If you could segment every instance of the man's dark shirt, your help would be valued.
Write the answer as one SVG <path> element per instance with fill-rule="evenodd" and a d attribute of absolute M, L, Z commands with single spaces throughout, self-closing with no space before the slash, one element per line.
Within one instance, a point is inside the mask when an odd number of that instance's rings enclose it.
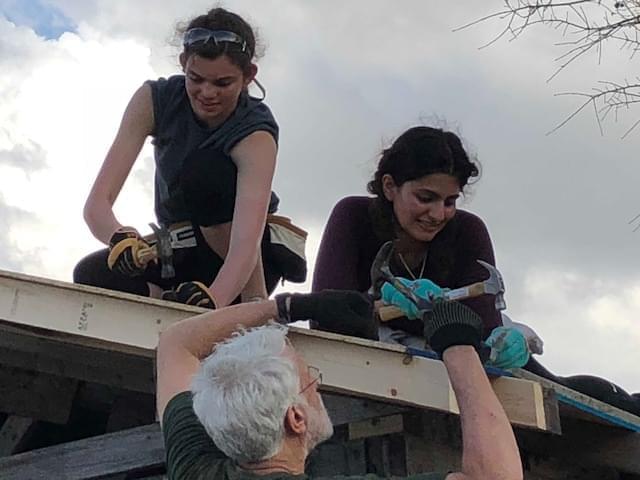
<path fill-rule="evenodd" d="M 163 431 L 165 442 L 167 473 L 169 480 L 307 480 L 311 478 L 306 475 L 293 475 L 285 473 L 276 473 L 265 475 L 257 475 L 240 468 L 219 449 L 208 435 L 193 411 L 192 397 L 190 392 L 183 392 L 178 394 L 170 400 L 165 410 L 163 418 Z M 438 474 L 432 473 L 403 477 L 409 480 L 444 480 L 447 474 Z M 333 479 L 358 480 L 380 480 L 377 476 L 369 474 L 364 476 L 345 476 L 329 477 Z"/>

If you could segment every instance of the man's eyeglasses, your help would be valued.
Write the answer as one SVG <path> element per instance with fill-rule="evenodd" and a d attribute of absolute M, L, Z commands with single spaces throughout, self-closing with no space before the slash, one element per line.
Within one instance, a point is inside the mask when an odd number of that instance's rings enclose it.
<path fill-rule="evenodd" d="M 317 368 L 312 366 L 307 367 L 309 375 L 312 379 L 305 387 L 300 390 L 299 394 L 302 394 L 312 386 L 316 383 L 319 388 L 322 384 L 322 375 L 321 371 Z"/>
<path fill-rule="evenodd" d="M 205 28 L 193 28 L 186 31 L 183 38 L 183 47 L 189 47 L 195 45 L 193 44 L 212 42 L 217 46 L 221 42 L 231 43 L 239 45 L 242 52 L 246 51 L 246 43 L 242 37 L 236 33 L 224 30 L 212 30 Z"/>

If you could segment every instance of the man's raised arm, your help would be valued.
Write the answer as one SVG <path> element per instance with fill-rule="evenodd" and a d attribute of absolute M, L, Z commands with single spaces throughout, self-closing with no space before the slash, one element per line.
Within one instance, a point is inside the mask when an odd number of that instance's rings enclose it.
<path fill-rule="evenodd" d="M 489 382 L 478 355 L 482 334 L 482 319 L 470 308 L 458 302 L 435 302 L 433 311 L 424 313 L 424 335 L 428 344 L 442 358 L 446 368 L 459 405 L 463 440 L 462 471 L 449 474 L 446 480 L 521 480 L 523 476 L 521 461 L 517 444 L 509 421 Z"/>

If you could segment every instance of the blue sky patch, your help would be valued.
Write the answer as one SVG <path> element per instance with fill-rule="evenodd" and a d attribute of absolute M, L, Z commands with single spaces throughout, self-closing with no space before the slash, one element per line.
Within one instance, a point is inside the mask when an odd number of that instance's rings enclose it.
<path fill-rule="evenodd" d="M 76 24 L 70 19 L 57 7 L 47 0 L 0 0 L 0 15 L 4 17 L 16 25 L 29 27 L 34 30 L 36 34 L 47 39 L 56 39 L 66 31 L 76 32 Z"/>

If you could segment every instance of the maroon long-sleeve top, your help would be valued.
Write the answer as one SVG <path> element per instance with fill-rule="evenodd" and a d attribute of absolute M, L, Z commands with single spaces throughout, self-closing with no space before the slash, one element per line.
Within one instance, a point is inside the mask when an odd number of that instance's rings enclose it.
<path fill-rule="evenodd" d="M 368 197 L 352 196 L 340 200 L 333 209 L 323 235 L 315 265 L 312 288 L 313 292 L 325 289 L 355 290 L 365 292 L 371 287 L 370 268 L 377 252 L 386 239 L 376 234 L 370 213 L 370 206 L 374 199 Z M 486 270 L 476 262 L 477 258 L 495 266 L 494 252 L 487 228 L 480 218 L 469 212 L 457 210 L 456 214 L 429 244 L 427 259 L 422 277 L 427 278 L 444 288 L 456 288 L 484 280 L 487 276 Z M 463 302 L 479 314 L 483 320 L 486 336 L 495 327 L 501 324 L 500 314 L 495 310 L 494 295 L 483 295 Z M 389 327 L 401 329 L 416 335 L 422 335 L 422 323 L 404 318 L 386 323 Z M 391 264 L 394 275 L 408 277 L 402 266 Z"/>

